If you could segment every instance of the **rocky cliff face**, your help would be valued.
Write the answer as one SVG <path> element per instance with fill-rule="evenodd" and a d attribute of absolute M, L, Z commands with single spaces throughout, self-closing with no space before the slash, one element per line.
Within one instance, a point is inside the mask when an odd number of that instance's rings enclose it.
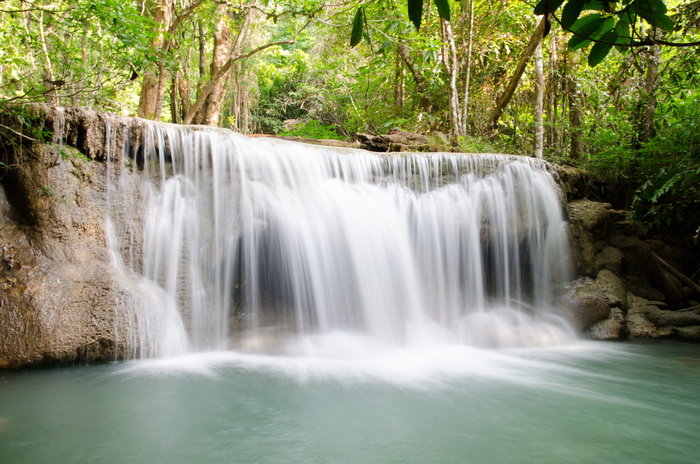
<path fill-rule="evenodd" d="M 13 114 L 0 115 L 0 156 L 1 164 L 0 216 L 0 368 L 56 363 L 102 361 L 127 357 L 139 349 L 129 333 L 130 319 L 129 291 L 123 275 L 117 276 L 105 229 L 105 213 L 107 206 L 119 212 L 119 198 L 109 198 L 108 179 L 121 164 L 124 147 L 133 155 L 141 150 L 148 123 L 142 120 L 73 108 L 63 109 L 37 107 L 23 112 L 21 119 Z M 581 277 L 573 285 L 568 300 L 581 330 L 592 338 L 607 339 L 628 337 L 676 337 L 694 339 L 700 338 L 700 314 L 696 290 L 682 281 L 663 265 L 652 250 L 655 244 L 642 241 L 638 226 L 628 221 L 624 213 L 612 210 L 609 205 L 581 199 L 584 188 L 582 174 L 574 169 L 552 166 L 568 196 L 573 238 Z M 23 123 L 31 120 L 31 133 Z"/>
<path fill-rule="evenodd" d="M 675 338 L 695 340 L 700 339 L 700 290 L 694 282 L 684 276 L 685 269 L 691 260 L 687 251 L 672 248 L 657 240 L 643 240 L 643 231 L 640 225 L 629 220 L 626 212 L 613 210 L 609 204 L 577 199 L 569 203 L 569 212 L 580 277 L 572 285 L 568 300 L 581 330 L 589 337 L 595 339 L 644 338 Z"/>
<path fill-rule="evenodd" d="M 2 130 L 0 157 L 3 163 L 0 194 L 0 246 L 2 250 L 0 265 L 0 368 L 55 363 L 106 360 L 123 357 L 127 327 L 124 321 L 125 308 L 120 308 L 121 295 L 128 293 L 114 276 L 104 225 L 107 190 L 106 177 L 109 146 L 121 146 L 126 136 L 138 141 L 139 124 L 136 120 L 76 109 L 35 108 L 30 110 L 23 109 L 22 120 L 32 119 L 32 131 L 28 134 L 13 114 L 0 115 L 3 125 L 13 130 Z"/>

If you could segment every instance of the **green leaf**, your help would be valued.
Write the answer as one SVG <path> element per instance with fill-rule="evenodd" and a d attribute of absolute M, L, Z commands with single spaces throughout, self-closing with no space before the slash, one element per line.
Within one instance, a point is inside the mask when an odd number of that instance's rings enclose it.
<path fill-rule="evenodd" d="M 448 1 L 449 0 L 434 0 L 434 2 L 438 10 L 440 17 L 448 21 L 450 21 L 450 7 Z"/>
<path fill-rule="evenodd" d="M 353 21 L 353 26 L 351 34 L 350 45 L 351 48 L 355 46 L 362 40 L 364 27 L 365 23 L 364 8 L 359 6 Z"/>
<path fill-rule="evenodd" d="M 422 19 L 423 4 L 423 0 L 407 0 L 407 3 L 409 20 L 413 23 L 417 30 L 419 31 Z"/>
<path fill-rule="evenodd" d="M 611 10 L 610 1 L 606 0 L 590 0 L 586 1 L 584 0 L 584 10 L 591 10 L 604 11 L 608 12 Z"/>
<path fill-rule="evenodd" d="M 666 6 L 662 0 L 635 0 L 625 9 L 631 15 L 633 14 L 642 18 L 649 24 L 654 27 L 657 27 L 663 30 L 672 31 L 674 28 L 673 20 L 666 14 L 667 10 Z"/>
<path fill-rule="evenodd" d="M 641 0 L 639 5 L 644 5 L 649 7 L 649 9 L 657 13 L 667 13 L 667 8 L 663 0 Z"/>
<path fill-rule="evenodd" d="M 616 35 L 616 39 L 615 43 L 619 45 L 628 45 L 631 43 L 630 24 L 625 21 L 625 20 L 620 19 L 616 25 L 614 31 Z"/>
<path fill-rule="evenodd" d="M 534 9 L 534 15 L 543 15 L 549 13 L 555 12 L 561 5 L 565 0 L 540 0 L 536 5 Z"/>
<path fill-rule="evenodd" d="M 568 50 L 576 50 L 590 43 L 593 35 L 605 24 L 607 18 L 603 18 L 601 14 L 595 13 L 596 14 L 591 14 L 577 20 L 569 29 L 573 34 L 568 43 Z"/>
<path fill-rule="evenodd" d="M 585 0 L 569 0 L 564 7 L 562 11 L 561 18 L 561 24 L 564 29 L 567 29 L 573 25 L 576 21 L 580 15 L 583 9 Z"/>
<path fill-rule="evenodd" d="M 598 42 L 592 46 L 588 58 L 588 63 L 590 67 L 594 67 L 602 61 L 603 61 L 610 51 L 614 43 L 602 42 Z"/>

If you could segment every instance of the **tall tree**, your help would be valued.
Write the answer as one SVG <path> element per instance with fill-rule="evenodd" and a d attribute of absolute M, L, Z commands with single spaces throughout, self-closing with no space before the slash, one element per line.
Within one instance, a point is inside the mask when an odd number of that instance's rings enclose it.
<path fill-rule="evenodd" d="M 541 43 L 536 48 L 534 54 L 534 66 L 536 79 L 535 90 L 534 120 L 535 130 L 534 156 L 538 158 L 543 158 L 544 150 L 544 124 L 543 120 L 544 106 L 544 93 L 545 81 L 542 48 Z"/>
<path fill-rule="evenodd" d="M 495 130 L 501 115 L 503 111 L 512 98 L 529 61 L 532 57 L 544 36 L 545 27 L 547 20 L 543 17 L 538 23 L 525 49 L 522 53 L 516 68 L 504 92 L 498 100 L 494 109 L 492 110 L 489 123 L 491 130 Z"/>

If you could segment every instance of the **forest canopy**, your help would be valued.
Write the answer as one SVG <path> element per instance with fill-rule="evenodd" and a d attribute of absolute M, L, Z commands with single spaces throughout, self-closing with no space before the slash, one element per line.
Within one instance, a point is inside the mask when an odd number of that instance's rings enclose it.
<path fill-rule="evenodd" d="M 217 125 L 241 132 L 352 140 L 357 132 L 377 134 L 399 129 L 425 134 L 447 147 L 468 152 L 503 152 L 541 156 L 582 166 L 624 206 L 656 226 L 678 224 L 697 227 L 700 218 L 688 215 L 697 208 L 700 179 L 700 90 L 697 71 L 700 58 L 700 1 L 660 0 L 541 0 L 532 2 L 509 0 L 358 0 L 241 0 L 237 3 L 219 0 L 5 0 L 0 3 L 0 101 L 5 109 L 29 102 L 86 107 L 174 123 Z"/>

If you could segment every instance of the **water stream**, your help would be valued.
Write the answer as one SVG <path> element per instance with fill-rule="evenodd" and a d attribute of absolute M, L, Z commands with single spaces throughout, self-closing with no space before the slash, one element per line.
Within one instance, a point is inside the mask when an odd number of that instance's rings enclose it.
<path fill-rule="evenodd" d="M 555 300 L 556 293 L 571 279 L 567 232 L 558 188 L 544 163 L 529 158 L 492 155 L 420 154 L 381 155 L 357 150 L 342 150 L 267 139 L 252 139 L 222 131 L 153 125 L 142 152 L 112 169 L 109 195 L 121 200 L 110 214 L 110 235 L 116 266 L 126 279 L 134 279 L 130 346 L 134 357 L 167 356 L 207 350 L 233 350 L 291 355 L 350 356 L 400 347 L 458 344 L 483 347 L 552 346 L 575 339 L 565 314 Z"/>

